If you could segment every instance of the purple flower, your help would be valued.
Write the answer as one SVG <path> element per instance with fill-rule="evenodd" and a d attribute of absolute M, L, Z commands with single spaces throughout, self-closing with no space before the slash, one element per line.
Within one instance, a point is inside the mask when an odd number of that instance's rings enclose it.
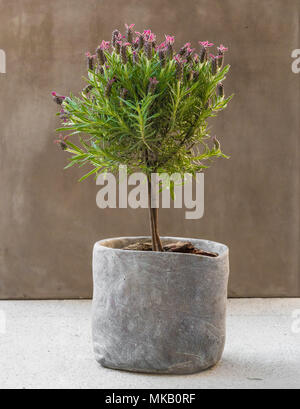
<path fill-rule="evenodd" d="M 138 32 L 136 32 L 136 34 L 137 36 L 135 41 L 137 45 L 137 49 L 139 50 L 143 49 L 144 43 L 144 38 L 143 34 L 142 34 Z"/>
<path fill-rule="evenodd" d="M 115 48 L 116 53 L 119 55 L 121 51 L 121 48 L 122 44 L 123 44 L 121 40 L 117 40 L 119 41 L 116 41 Z"/>
<path fill-rule="evenodd" d="M 146 41 L 144 47 L 146 56 L 148 60 L 151 60 L 152 58 L 153 43 L 150 41 Z"/>
<path fill-rule="evenodd" d="M 165 68 L 166 62 L 166 53 L 165 49 L 161 48 L 163 49 L 159 49 L 158 53 L 162 69 L 164 66 Z"/>
<path fill-rule="evenodd" d="M 227 49 L 224 45 L 221 44 L 217 49 L 218 49 L 218 51 L 223 53 L 228 51 L 228 47 Z"/>
<path fill-rule="evenodd" d="M 126 38 L 128 43 L 132 44 L 133 42 L 133 29 L 135 25 L 136 24 L 133 24 L 129 25 L 125 24 L 126 30 Z"/>
<path fill-rule="evenodd" d="M 101 49 L 104 50 L 108 50 L 110 47 L 110 42 L 108 41 L 103 40 L 100 46 Z"/>
<path fill-rule="evenodd" d="M 121 35 L 120 31 L 116 29 L 116 30 L 113 31 L 112 36 L 112 46 L 115 47 L 116 43 L 116 41 L 120 39 Z"/>
<path fill-rule="evenodd" d="M 218 52 L 219 59 L 218 62 L 218 66 L 220 69 L 223 65 L 224 61 L 224 54 L 227 50 L 228 52 L 228 48 L 224 47 L 222 44 L 217 48 Z"/>
<path fill-rule="evenodd" d="M 175 37 L 169 35 L 165 35 L 166 41 L 167 46 L 169 44 L 173 46 L 175 41 Z"/>
<path fill-rule="evenodd" d="M 128 45 L 131 45 L 128 43 L 126 43 L 121 45 L 121 59 L 123 64 L 126 65 L 128 61 L 127 49 Z"/>
<path fill-rule="evenodd" d="M 211 47 L 215 44 L 208 42 L 210 41 L 202 41 L 204 42 L 199 41 L 199 43 L 202 47 L 207 48 Z"/>
<path fill-rule="evenodd" d="M 103 45 L 101 44 L 96 50 L 96 54 L 98 58 L 98 61 L 100 66 L 104 65 L 106 61 L 106 57 L 104 51 Z"/>
<path fill-rule="evenodd" d="M 184 70 L 183 69 L 183 65 L 185 61 L 183 60 L 182 59 L 180 55 L 179 54 L 174 57 L 174 58 L 176 66 L 176 77 L 178 81 L 182 81 L 183 79 Z"/>

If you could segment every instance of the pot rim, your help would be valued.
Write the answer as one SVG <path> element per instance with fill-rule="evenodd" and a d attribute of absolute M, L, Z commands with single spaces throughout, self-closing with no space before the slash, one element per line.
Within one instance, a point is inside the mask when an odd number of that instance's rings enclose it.
<path fill-rule="evenodd" d="M 169 236 L 165 236 L 161 237 L 161 241 L 168 241 L 172 240 L 179 241 L 190 241 L 194 242 L 196 241 L 201 242 L 207 247 L 210 245 L 216 245 L 219 247 L 218 256 L 216 257 L 211 257 L 203 255 L 191 254 L 187 253 L 165 252 L 153 252 L 138 250 L 131 250 L 129 251 L 122 248 L 115 247 L 111 247 L 107 244 L 114 242 L 120 241 L 121 242 L 127 240 L 131 241 L 136 240 L 151 240 L 151 236 L 125 236 L 121 237 L 114 237 L 100 240 L 96 242 L 94 246 L 94 251 L 95 249 L 110 251 L 116 253 L 123 253 L 127 252 L 131 254 L 140 254 L 140 255 L 144 254 L 153 255 L 153 257 L 158 255 L 163 257 L 171 255 L 175 257 L 189 257 L 191 256 L 199 258 L 205 258 L 206 260 L 215 261 L 228 256 L 229 252 L 228 246 L 222 243 L 209 240 L 194 238 L 186 238 Z"/>

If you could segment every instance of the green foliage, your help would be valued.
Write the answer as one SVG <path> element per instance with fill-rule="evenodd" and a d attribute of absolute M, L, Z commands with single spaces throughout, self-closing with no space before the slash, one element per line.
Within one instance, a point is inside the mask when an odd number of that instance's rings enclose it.
<path fill-rule="evenodd" d="M 88 87 L 77 97 L 72 95 L 63 99 L 62 105 L 63 125 L 57 132 L 67 131 L 69 137 L 59 140 L 62 148 L 71 154 L 67 168 L 76 165 L 82 166 L 86 164 L 92 165 L 92 169 L 81 180 L 91 175 L 103 172 L 115 172 L 121 164 L 127 166 L 129 172 L 140 170 L 148 174 L 154 172 L 171 174 L 176 172 L 182 174 L 188 172 L 194 174 L 207 168 L 213 159 L 227 157 L 222 152 L 219 143 L 216 139 L 212 140 L 209 133 L 208 120 L 226 107 L 231 97 L 226 98 L 218 90 L 218 85 L 223 82 L 230 66 L 218 67 L 216 74 L 212 68 L 212 59 L 205 58 L 201 63 L 199 56 L 186 46 L 186 52 L 171 58 L 167 56 L 167 45 L 171 48 L 173 44 L 165 42 L 158 50 L 151 46 L 151 58 L 147 57 L 146 45 L 138 51 L 137 46 L 140 36 L 135 43 L 125 44 L 113 47 L 111 52 L 106 47 L 98 48 L 105 57 L 105 63 L 95 56 L 88 56 L 89 68 L 86 80 Z M 78 143 L 69 141 L 72 134 L 78 137 Z M 149 41 L 143 37 L 143 43 L 149 45 Z"/>

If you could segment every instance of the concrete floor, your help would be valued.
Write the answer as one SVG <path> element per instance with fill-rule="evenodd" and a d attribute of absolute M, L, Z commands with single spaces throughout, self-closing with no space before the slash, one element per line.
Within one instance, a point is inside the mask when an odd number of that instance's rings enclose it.
<path fill-rule="evenodd" d="M 300 299 L 229 299 L 228 320 L 228 334 L 227 343 L 222 362 L 213 369 L 199 374 L 186 376 L 143 375 L 110 370 L 99 367 L 93 357 L 90 332 L 90 319 L 91 301 L 0 301 L 0 388 L 54 388 L 81 389 L 92 388 L 118 388 L 127 389 L 145 388 L 149 389 L 156 388 L 198 388 L 300 388 L 300 324 L 294 321 L 298 311 L 300 319 Z"/>

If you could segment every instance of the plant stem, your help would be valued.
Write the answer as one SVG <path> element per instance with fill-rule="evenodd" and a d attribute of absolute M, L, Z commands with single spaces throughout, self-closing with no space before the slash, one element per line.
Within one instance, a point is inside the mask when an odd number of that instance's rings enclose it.
<path fill-rule="evenodd" d="M 147 176 L 148 184 L 148 201 L 149 207 L 150 223 L 151 231 L 152 243 L 152 247 L 153 251 L 163 251 L 163 248 L 159 234 L 158 227 L 158 208 L 153 208 L 152 205 L 152 197 L 151 180 L 151 176 Z"/>

